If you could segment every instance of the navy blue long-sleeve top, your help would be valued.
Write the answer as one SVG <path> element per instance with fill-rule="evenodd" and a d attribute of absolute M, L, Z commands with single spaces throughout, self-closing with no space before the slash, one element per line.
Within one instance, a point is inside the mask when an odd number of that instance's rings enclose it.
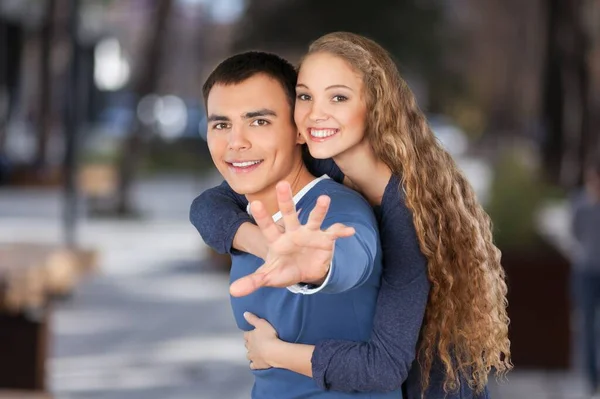
<path fill-rule="evenodd" d="M 390 391 L 402 387 L 406 399 L 421 399 L 421 370 L 415 359 L 418 340 L 428 298 L 430 285 L 427 276 L 427 261 L 420 249 L 411 213 L 406 204 L 399 177 L 392 176 L 385 189 L 381 205 L 375 208 L 380 230 L 383 259 L 383 270 L 380 290 L 378 295 L 371 339 L 367 342 L 357 342 L 341 340 L 323 340 L 316 344 L 312 359 L 313 380 L 322 388 L 347 392 L 360 391 Z M 254 222 L 244 210 L 248 203 L 243 196 L 237 195 L 225 182 L 219 186 L 205 191 L 193 201 L 190 211 L 190 220 L 207 244 L 220 253 L 231 253 L 233 240 L 239 226 L 245 222 Z M 444 371 L 440 363 L 434 362 L 430 376 L 430 385 L 424 397 L 429 399 L 446 398 L 450 399 L 489 398 L 487 390 L 477 396 L 470 390 L 466 381 L 462 381 L 459 392 L 447 394 L 443 392 Z M 332 160 L 311 160 L 306 164 L 314 175 L 327 174 L 338 182 L 343 182 L 344 175 Z"/>

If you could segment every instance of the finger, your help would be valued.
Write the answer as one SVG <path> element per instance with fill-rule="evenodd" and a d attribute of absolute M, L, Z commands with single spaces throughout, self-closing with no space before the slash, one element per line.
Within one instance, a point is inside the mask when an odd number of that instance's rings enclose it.
<path fill-rule="evenodd" d="M 268 271 L 272 269 L 271 264 L 272 263 L 265 263 L 258 268 L 256 270 L 254 273 L 259 274 L 264 274 Z"/>
<path fill-rule="evenodd" d="M 281 219 L 276 222 L 275 223 L 281 233 L 283 233 L 285 232 L 285 228 L 283 219 Z M 300 212 L 301 214 L 302 209 L 298 209 L 296 212 L 296 213 L 299 219 Z"/>
<path fill-rule="evenodd" d="M 244 315 L 245 320 L 251 325 L 255 327 L 263 320 L 250 312 L 244 312 L 243 317 Z"/>
<path fill-rule="evenodd" d="M 284 233 L 285 232 L 285 228 L 284 224 L 283 219 L 281 219 L 276 222 L 275 223 L 280 233 Z"/>
<path fill-rule="evenodd" d="M 321 229 L 322 224 L 328 211 L 330 203 L 330 197 L 323 195 L 318 198 L 315 206 L 312 211 L 311 211 L 306 225 L 308 229 L 317 231 Z"/>
<path fill-rule="evenodd" d="M 250 365 L 249 365 L 252 370 L 264 370 L 270 368 L 269 366 L 264 366 L 260 367 L 260 366 L 253 362 L 251 362 Z M 261 364 L 260 362 L 259 364 Z"/>
<path fill-rule="evenodd" d="M 333 239 L 350 237 L 355 234 L 355 228 L 347 226 L 341 223 L 335 223 L 326 230 L 325 231 L 327 235 Z"/>
<path fill-rule="evenodd" d="M 253 201 L 251 204 L 251 213 L 260 229 L 263 234 L 269 243 L 274 242 L 281 234 L 280 229 L 274 224 L 272 217 L 268 213 L 266 209 L 263 204 L 259 201 Z"/>
<path fill-rule="evenodd" d="M 281 212 L 284 223 L 285 229 L 287 231 L 292 231 L 297 230 L 300 226 L 300 224 L 293 200 L 292 192 L 290 184 L 286 181 L 282 181 L 277 184 L 276 188 L 278 204 L 279 208 Z"/>
<path fill-rule="evenodd" d="M 268 284 L 269 277 L 269 273 L 274 270 L 277 269 L 277 263 L 271 262 L 266 262 L 257 269 L 254 273 L 255 274 L 264 276 L 262 277 L 263 281 L 261 282 L 262 286 L 267 286 Z"/>
<path fill-rule="evenodd" d="M 319 231 L 312 234 L 306 235 L 301 238 L 300 246 L 301 245 L 306 248 L 310 248 L 314 250 L 319 250 L 332 251 L 337 239 L 349 237 L 355 234 L 355 229 L 344 225 L 340 223 L 338 223 L 331 226 L 326 231 Z M 263 271 L 266 275 L 269 270 L 265 268 Z"/>
<path fill-rule="evenodd" d="M 303 246 L 308 249 L 315 250 L 332 251 L 334 247 L 335 240 L 332 236 L 324 235 L 319 235 L 312 237 L 308 238 L 304 243 L 303 241 Z"/>
<path fill-rule="evenodd" d="M 255 329 L 264 329 L 268 328 L 272 329 L 272 327 L 268 321 L 257 316 L 249 312 L 245 312 L 244 314 L 244 318 L 248 321 L 248 323 L 255 327 Z"/>
<path fill-rule="evenodd" d="M 230 285 L 230 294 L 235 297 L 240 297 L 248 295 L 254 292 L 260 288 L 265 285 L 265 275 L 262 273 L 253 273 L 249 275 L 241 278 L 237 280 Z"/>

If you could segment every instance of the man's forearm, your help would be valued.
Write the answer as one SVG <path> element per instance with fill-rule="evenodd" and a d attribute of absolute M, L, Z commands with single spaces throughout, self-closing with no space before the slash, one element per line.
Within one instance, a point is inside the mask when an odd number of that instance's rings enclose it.
<path fill-rule="evenodd" d="M 314 345 L 296 344 L 286 342 L 278 340 L 276 345 L 273 345 L 272 349 L 267 355 L 267 362 L 273 367 L 286 369 L 306 376 L 312 378 L 312 361 L 311 361 L 315 346 Z"/>
<path fill-rule="evenodd" d="M 233 241 L 233 245 L 234 249 L 255 255 L 260 258 L 265 259 L 267 252 L 267 243 L 259 227 L 249 222 L 245 222 L 240 226 L 235 235 Z"/>

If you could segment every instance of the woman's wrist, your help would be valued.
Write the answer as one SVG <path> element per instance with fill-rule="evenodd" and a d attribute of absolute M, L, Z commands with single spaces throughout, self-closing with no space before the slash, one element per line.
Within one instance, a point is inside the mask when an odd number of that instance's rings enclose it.
<path fill-rule="evenodd" d="M 282 360 L 282 354 L 285 353 L 286 346 L 290 344 L 281 340 L 277 338 L 269 342 L 269 343 L 265 348 L 264 358 L 267 364 L 275 368 L 286 368 Z"/>
<path fill-rule="evenodd" d="M 249 253 L 263 259 L 266 257 L 268 249 L 266 240 L 259 228 L 259 227 L 249 222 L 244 222 L 238 229 L 233 241 L 233 247 L 240 251 Z"/>

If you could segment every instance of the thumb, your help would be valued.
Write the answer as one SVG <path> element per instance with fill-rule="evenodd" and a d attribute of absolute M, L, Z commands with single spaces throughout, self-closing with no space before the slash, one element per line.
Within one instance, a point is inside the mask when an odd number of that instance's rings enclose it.
<path fill-rule="evenodd" d="M 256 327 L 257 324 L 261 319 L 252 313 L 245 311 L 243 315 L 246 321 L 251 325 L 255 327 Z"/>
<path fill-rule="evenodd" d="M 235 297 L 240 297 L 248 295 L 254 292 L 260 288 L 265 285 L 265 276 L 264 272 L 258 273 L 256 272 L 241 278 L 237 280 L 230 285 L 230 294 Z"/>

